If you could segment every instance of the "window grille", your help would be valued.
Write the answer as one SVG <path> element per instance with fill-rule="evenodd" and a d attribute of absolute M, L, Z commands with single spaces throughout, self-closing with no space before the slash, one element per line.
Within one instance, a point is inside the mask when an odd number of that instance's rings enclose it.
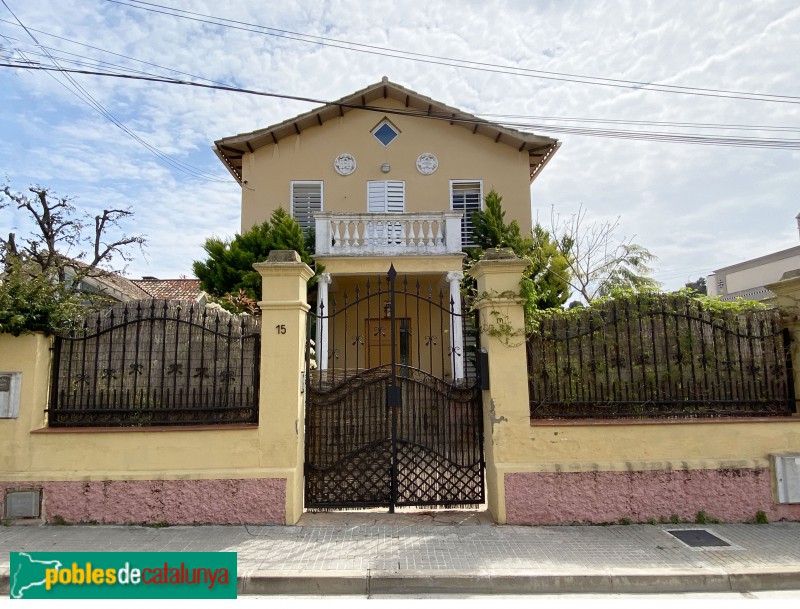
<path fill-rule="evenodd" d="M 323 181 L 311 181 L 299 182 L 292 182 L 292 206 L 291 215 L 298 223 L 305 233 L 314 228 L 315 224 L 313 214 L 323 210 Z"/>
<path fill-rule="evenodd" d="M 482 210 L 482 181 L 451 181 L 451 207 L 453 211 L 460 211 L 464 213 L 461 222 L 462 247 L 475 247 L 477 244 L 473 241 L 472 231 L 473 227 L 472 216 L 474 212 Z"/>

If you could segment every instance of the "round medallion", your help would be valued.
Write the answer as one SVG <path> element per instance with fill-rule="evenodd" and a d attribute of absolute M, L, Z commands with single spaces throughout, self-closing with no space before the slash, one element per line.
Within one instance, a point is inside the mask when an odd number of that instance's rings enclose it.
<path fill-rule="evenodd" d="M 435 172 L 438 167 L 438 159 L 433 153 L 423 153 L 416 159 L 416 166 L 419 172 L 424 175 L 429 175 Z"/>
<path fill-rule="evenodd" d="M 334 161 L 334 167 L 337 173 L 344 176 L 352 174 L 356 168 L 356 159 L 350 154 L 345 153 L 338 155 Z"/>

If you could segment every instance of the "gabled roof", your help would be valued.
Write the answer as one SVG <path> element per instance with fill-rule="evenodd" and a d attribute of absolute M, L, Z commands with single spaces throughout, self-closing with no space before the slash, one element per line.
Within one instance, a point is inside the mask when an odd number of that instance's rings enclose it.
<path fill-rule="evenodd" d="M 80 274 L 80 280 L 88 291 L 103 294 L 115 300 L 122 301 L 138 300 L 150 297 L 149 293 L 140 287 L 133 281 L 115 272 L 97 268 L 89 270 L 88 265 L 77 259 L 65 259 L 65 271 L 68 277 L 73 278 Z"/>
<path fill-rule="evenodd" d="M 340 99 L 277 124 L 251 132 L 225 138 L 215 141 L 213 150 L 240 184 L 243 155 L 266 145 L 277 144 L 281 139 L 300 134 L 306 129 L 322 125 L 325 121 L 343 116 L 353 110 L 372 110 L 387 114 L 407 114 L 449 121 L 451 125 L 459 125 L 473 133 L 492 138 L 495 142 L 515 147 L 520 151 L 527 150 L 530 158 L 530 177 L 532 182 L 560 146 L 560 142 L 552 138 L 515 130 L 477 117 L 427 97 L 393 82 L 384 77 L 381 81 Z M 392 111 L 385 108 L 370 106 L 371 102 L 382 98 L 390 98 L 404 103 L 407 110 Z"/>
<path fill-rule="evenodd" d="M 93 269 L 88 273 L 88 265 L 76 259 L 68 259 L 65 268 L 68 275 L 74 278 L 76 273 L 85 272 L 80 279 L 90 291 L 100 293 L 119 301 L 129 301 L 144 300 L 153 298 L 168 300 L 183 300 L 187 301 L 198 300 L 203 293 L 200 287 L 200 280 L 195 278 L 168 279 L 162 280 L 151 276 L 140 279 L 129 279 L 116 272 L 100 269 Z"/>
<path fill-rule="evenodd" d="M 199 279 L 167 279 L 163 280 L 152 277 L 144 277 L 140 280 L 133 280 L 133 283 L 153 297 L 158 299 L 175 300 L 196 300 L 202 292 Z"/>

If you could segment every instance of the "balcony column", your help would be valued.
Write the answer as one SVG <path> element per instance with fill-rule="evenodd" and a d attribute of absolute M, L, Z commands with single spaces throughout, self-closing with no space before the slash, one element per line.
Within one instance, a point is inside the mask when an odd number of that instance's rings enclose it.
<path fill-rule="evenodd" d="M 464 276 L 463 271 L 450 271 L 445 275 L 450 285 L 451 323 L 450 357 L 451 361 L 451 368 L 454 382 L 464 379 L 464 347 L 461 312 L 461 302 L 460 283 Z"/>
<path fill-rule="evenodd" d="M 316 340 L 315 345 L 317 358 L 316 359 L 319 370 L 326 370 L 328 358 L 328 319 L 330 315 L 328 300 L 328 296 L 329 286 L 332 280 L 330 273 L 322 273 L 318 278 L 317 309 Z"/>

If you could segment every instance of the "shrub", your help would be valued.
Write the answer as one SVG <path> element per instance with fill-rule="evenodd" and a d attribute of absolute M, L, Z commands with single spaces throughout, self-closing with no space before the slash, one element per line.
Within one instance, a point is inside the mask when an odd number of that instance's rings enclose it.
<path fill-rule="evenodd" d="M 9 256 L 6 260 L 6 270 L 0 284 L 0 333 L 9 333 L 16 336 L 25 333 L 40 331 L 50 335 L 67 329 L 83 308 L 87 298 L 71 293 L 68 286 L 59 281 L 54 271 L 44 272 L 37 274 L 29 274 L 18 259 Z"/>

